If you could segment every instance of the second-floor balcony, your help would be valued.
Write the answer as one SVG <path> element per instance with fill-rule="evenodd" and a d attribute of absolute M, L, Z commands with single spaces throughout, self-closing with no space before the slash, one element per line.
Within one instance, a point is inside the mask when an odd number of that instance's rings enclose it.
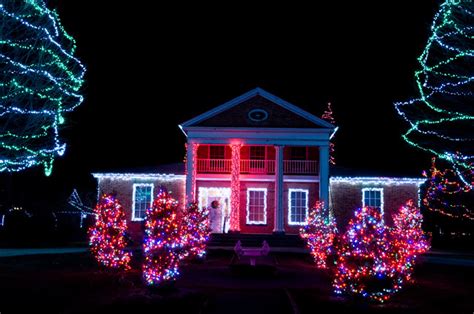
<path fill-rule="evenodd" d="M 275 174 L 275 160 L 242 159 L 240 162 L 240 172 L 243 174 Z M 318 175 L 318 162 L 314 160 L 283 160 L 283 166 L 284 174 Z M 231 172 L 232 164 L 232 159 L 207 159 L 197 158 L 197 173 L 222 173 L 226 174 Z"/>

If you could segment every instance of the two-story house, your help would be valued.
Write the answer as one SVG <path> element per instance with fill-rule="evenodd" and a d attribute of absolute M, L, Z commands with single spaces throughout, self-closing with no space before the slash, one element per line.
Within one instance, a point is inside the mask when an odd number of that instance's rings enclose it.
<path fill-rule="evenodd" d="M 182 205 L 193 200 L 209 208 L 212 232 L 219 233 L 235 232 L 258 234 L 296 234 L 307 218 L 309 208 L 318 200 L 323 201 L 341 221 L 347 221 L 356 207 L 368 205 L 395 210 L 409 198 L 418 200 L 418 191 L 423 179 L 397 178 L 373 178 L 329 177 L 329 142 L 335 131 L 335 126 L 261 89 L 257 88 L 179 125 L 187 140 L 187 151 L 185 164 L 171 169 L 158 168 L 148 173 L 93 173 L 98 180 L 98 192 L 116 192 L 131 219 L 130 230 L 138 235 L 145 211 L 149 207 L 158 188 L 165 187 L 172 192 Z"/>

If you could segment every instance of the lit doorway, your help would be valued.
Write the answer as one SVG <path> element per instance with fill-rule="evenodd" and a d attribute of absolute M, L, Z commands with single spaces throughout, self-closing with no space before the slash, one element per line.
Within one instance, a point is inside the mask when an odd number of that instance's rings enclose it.
<path fill-rule="evenodd" d="M 199 208 L 205 207 L 209 209 L 210 225 L 212 233 L 227 233 L 229 229 L 230 211 L 230 195 L 231 191 L 230 188 L 201 187 L 200 187 L 199 188 Z"/>

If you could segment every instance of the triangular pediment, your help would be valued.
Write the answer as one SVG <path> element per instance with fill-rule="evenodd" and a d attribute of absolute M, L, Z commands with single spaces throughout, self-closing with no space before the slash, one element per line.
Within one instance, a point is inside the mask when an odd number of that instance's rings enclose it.
<path fill-rule="evenodd" d="M 335 127 L 327 122 L 287 102 L 276 96 L 265 91 L 260 88 L 256 88 L 226 103 L 196 117 L 182 124 L 181 128 L 194 127 L 227 127 L 250 128 L 303 128 L 334 129 Z"/>

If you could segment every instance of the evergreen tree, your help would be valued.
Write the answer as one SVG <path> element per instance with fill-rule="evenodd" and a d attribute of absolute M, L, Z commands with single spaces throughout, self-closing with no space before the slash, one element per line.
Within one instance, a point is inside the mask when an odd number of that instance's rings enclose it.
<path fill-rule="evenodd" d="M 337 254 L 337 262 L 333 284 L 336 293 L 365 297 L 371 300 L 382 302 L 386 300 L 395 292 L 400 288 L 399 283 L 393 283 L 391 271 L 388 267 L 390 263 L 389 244 L 389 237 L 388 232 L 383 223 L 381 214 L 379 209 L 371 207 L 365 207 L 358 209 L 355 213 L 355 217 L 350 221 L 345 234 L 341 237 Z"/>
<path fill-rule="evenodd" d="M 166 282 L 174 281 L 179 274 L 179 264 L 182 245 L 177 218 L 177 210 L 178 202 L 162 189 L 154 201 L 152 207 L 147 210 L 145 224 L 145 239 L 143 249 L 145 258 L 143 266 L 143 275 L 147 284 L 156 286 L 161 285 Z"/>
<path fill-rule="evenodd" d="M 393 267 L 396 268 L 396 273 L 402 275 L 404 280 L 410 280 L 417 255 L 425 253 L 430 248 L 429 241 L 422 228 L 423 217 L 418 207 L 414 205 L 413 200 L 408 200 L 405 205 L 400 207 L 399 211 L 393 216 L 394 225 L 391 234 L 392 241 L 390 241 L 396 256 L 393 260 Z"/>
<path fill-rule="evenodd" d="M 330 217 L 322 202 L 317 202 L 315 206 L 310 209 L 308 219 L 305 225 L 300 230 L 300 236 L 307 241 L 306 243 L 312 255 L 317 267 L 324 269 L 328 267 L 328 257 L 334 253 L 334 242 L 337 232 L 336 223 L 333 217 Z"/>
<path fill-rule="evenodd" d="M 424 208 L 428 210 L 432 213 L 437 213 L 443 216 L 465 220 L 472 221 L 474 220 L 473 206 L 474 192 L 468 185 L 464 185 L 461 179 L 453 169 L 447 168 L 442 171 L 437 168 L 436 163 L 436 158 L 432 158 L 432 165 L 428 173 L 423 173 L 427 178 L 427 183 L 425 184 L 423 202 Z"/>
<path fill-rule="evenodd" d="M 324 120 L 334 125 L 335 125 L 335 120 L 333 116 L 333 111 L 331 105 L 330 101 L 327 108 L 321 117 Z M 336 163 L 334 153 L 335 155 L 335 145 L 332 138 L 331 138 L 329 150 L 330 154 L 330 160 L 329 160 L 331 165 L 335 165 Z"/>
<path fill-rule="evenodd" d="M 13 1 L 1 1 L 0 6 L 0 172 L 6 171 L 14 172 L 38 165 L 44 166 L 46 175 L 51 174 L 54 157 L 63 155 L 66 145 L 59 140 L 59 126 L 64 123 L 64 113 L 71 111 L 81 103 L 84 98 L 78 93 L 84 81 L 85 68 L 74 55 L 76 47 L 74 39 L 68 35 L 60 23 L 57 13 L 47 8 L 44 0 L 15 0 Z"/>
<path fill-rule="evenodd" d="M 431 34 L 424 50 L 419 59 L 420 69 L 415 72 L 415 76 L 419 97 L 406 102 L 395 104 L 397 111 L 410 125 L 409 129 L 403 136 L 406 142 L 413 146 L 428 152 L 450 163 L 452 169 L 456 172 L 463 184 L 472 187 L 474 186 L 473 166 L 474 158 L 474 106 L 474 58 L 474 1 L 466 0 L 445 0 L 434 18 L 431 28 Z"/>
<path fill-rule="evenodd" d="M 181 238 L 184 245 L 184 249 L 182 254 L 182 258 L 186 257 L 190 259 L 197 257 L 202 258 L 206 252 L 206 244 L 209 239 L 209 236 L 211 231 L 209 217 L 209 210 L 206 208 L 200 208 L 196 202 L 192 202 L 187 207 L 184 212 L 180 228 L 181 228 Z"/>
<path fill-rule="evenodd" d="M 94 210 L 96 220 L 94 225 L 89 229 L 90 247 L 92 253 L 99 263 L 107 267 L 117 269 L 129 269 L 130 254 L 124 251 L 127 244 L 125 237 L 127 226 L 124 211 L 120 203 L 113 194 L 103 194 Z"/>

